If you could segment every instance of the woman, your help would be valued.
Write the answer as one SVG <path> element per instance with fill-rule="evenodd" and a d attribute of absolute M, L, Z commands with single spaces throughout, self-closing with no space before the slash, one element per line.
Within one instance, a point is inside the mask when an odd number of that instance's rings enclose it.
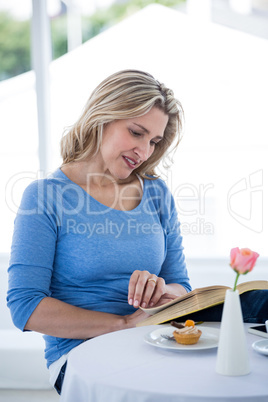
<path fill-rule="evenodd" d="M 60 394 L 68 352 L 85 340 L 109 332 L 133 327 L 147 315 L 137 308 L 155 305 L 177 297 L 191 290 L 183 253 L 182 241 L 173 198 L 163 181 L 156 177 L 155 168 L 167 153 L 173 143 L 178 144 L 180 139 L 182 112 L 181 104 L 173 97 L 173 92 L 148 74 L 140 71 L 125 70 L 108 77 L 93 91 L 80 118 L 62 139 L 61 146 L 63 164 L 51 177 L 33 183 L 25 190 L 15 224 L 9 272 L 8 304 L 15 325 L 22 330 L 31 330 L 43 333 L 46 343 L 45 355 L 50 372 L 51 382 Z"/>

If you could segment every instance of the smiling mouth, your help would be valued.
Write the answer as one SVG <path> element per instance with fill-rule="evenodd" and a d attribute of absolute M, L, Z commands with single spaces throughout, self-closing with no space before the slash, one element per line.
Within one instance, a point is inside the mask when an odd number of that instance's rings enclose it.
<path fill-rule="evenodd" d="M 124 159 L 126 163 L 129 167 L 133 169 L 134 168 L 136 167 L 138 163 L 132 159 L 129 158 L 125 156 L 123 156 Z"/>

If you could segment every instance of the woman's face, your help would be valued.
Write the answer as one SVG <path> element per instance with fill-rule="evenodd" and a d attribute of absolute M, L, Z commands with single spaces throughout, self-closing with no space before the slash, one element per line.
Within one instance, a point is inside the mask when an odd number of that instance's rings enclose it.
<path fill-rule="evenodd" d="M 100 156 L 104 165 L 104 170 L 109 171 L 112 176 L 121 179 L 125 179 L 137 168 L 151 156 L 154 151 L 156 144 L 163 139 L 165 129 L 168 122 L 168 116 L 164 112 L 154 106 L 148 113 L 142 116 L 123 120 L 117 120 L 110 123 L 104 128 L 102 145 L 100 151 Z"/>

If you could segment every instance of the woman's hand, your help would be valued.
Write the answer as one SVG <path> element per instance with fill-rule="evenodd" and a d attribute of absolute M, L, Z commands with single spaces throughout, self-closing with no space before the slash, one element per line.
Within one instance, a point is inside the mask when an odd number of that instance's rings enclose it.
<path fill-rule="evenodd" d="M 144 320 L 150 316 L 147 313 L 140 309 L 137 309 L 134 313 L 127 315 L 123 316 L 124 321 L 124 325 L 122 328 L 122 329 L 126 329 L 135 327 L 138 323 Z"/>
<path fill-rule="evenodd" d="M 144 308 L 148 307 L 152 307 L 159 303 L 161 304 L 177 297 L 180 294 L 174 293 L 176 294 L 170 293 L 170 285 L 166 285 L 165 280 L 147 271 L 141 271 L 137 270 L 133 272 L 130 278 L 128 292 L 128 303 L 136 308 L 140 306 Z M 175 286 L 181 286 L 176 284 L 175 284 Z"/>

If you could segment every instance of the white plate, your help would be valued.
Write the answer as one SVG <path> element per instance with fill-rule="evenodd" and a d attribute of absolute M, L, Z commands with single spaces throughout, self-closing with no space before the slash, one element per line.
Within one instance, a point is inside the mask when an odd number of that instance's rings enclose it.
<path fill-rule="evenodd" d="M 219 336 L 219 329 L 215 328 L 207 327 L 199 327 L 202 332 L 201 336 L 196 344 L 190 345 L 185 345 L 179 344 L 173 340 L 168 340 L 164 339 L 161 335 L 167 335 L 172 336 L 175 328 L 171 326 L 167 327 L 161 327 L 158 329 L 151 332 L 145 336 L 144 341 L 154 346 L 161 348 L 175 350 L 197 350 L 214 348 L 218 346 Z"/>
<path fill-rule="evenodd" d="M 262 354 L 267 355 L 268 355 L 268 340 L 264 339 L 265 340 L 261 340 L 255 341 L 252 345 L 253 349 Z"/>

